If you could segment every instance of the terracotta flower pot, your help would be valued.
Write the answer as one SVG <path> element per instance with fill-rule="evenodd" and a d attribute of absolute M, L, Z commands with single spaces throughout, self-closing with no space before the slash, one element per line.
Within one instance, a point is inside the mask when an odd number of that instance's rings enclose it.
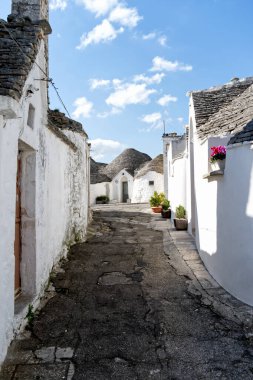
<path fill-rule="evenodd" d="M 174 221 L 174 225 L 177 230 L 187 230 L 188 228 L 188 220 L 186 219 L 181 219 L 175 218 Z"/>
<path fill-rule="evenodd" d="M 156 213 L 161 213 L 162 209 L 162 207 L 160 206 L 156 206 L 158 207 L 151 207 L 153 212 Z"/>

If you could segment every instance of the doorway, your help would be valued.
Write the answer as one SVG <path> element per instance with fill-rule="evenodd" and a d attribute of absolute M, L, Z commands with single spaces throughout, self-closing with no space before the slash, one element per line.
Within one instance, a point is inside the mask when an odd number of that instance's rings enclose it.
<path fill-rule="evenodd" d="M 123 203 L 126 203 L 128 199 L 128 183 L 129 182 L 126 181 L 122 182 L 122 199 Z"/>
<path fill-rule="evenodd" d="M 15 297 L 17 297 L 21 292 L 21 273 L 20 269 L 21 255 L 21 173 L 22 175 L 21 156 L 19 151 L 17 162 L 17 166 L 16 187 L 16 204 L 15 227 L 15 236 L 14 249 L 15 265 L 14 288 L 15 293 Z"/>

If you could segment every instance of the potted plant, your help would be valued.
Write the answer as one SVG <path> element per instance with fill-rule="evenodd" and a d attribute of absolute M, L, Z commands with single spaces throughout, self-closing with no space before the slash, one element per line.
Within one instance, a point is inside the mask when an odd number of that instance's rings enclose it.
<path fill-rule="evenodd" d="M 97 196 L 96 199 L 96 204 L 107 204 L 109 201 L 109 197 L 105 195 L 100 195 L 102 196 Z"/>
<path fill-rule="evenodd" d="M 212 168 L 212 170 L 224 170 L 225 168 L 226 151 L 226 147 L 224 146 L 214 146 L 212 147 L 211 148 L 211 156 L 210 160 Z"/>
<path fill-rule="evenodd" d="M 167 218 L 170 219 L 171 217 L 171 209 L 169 208 L 170 206 L 170 202 L 169 200 L 165 198 L 162 203 L 162 209 L 161 214 L 163 218 Z"/>
<path fill-rule="evenodd" d="M 161 213 L 162 209 L 162 207 L 161 205 L 165 197 L 164 193 L 159 193 L 159 195 L 157 191 L 155 191 L 153 195 L 152 197 L 151 195 L 150 201 L 149 199 L 150 205 L 154 213 Z"/>
<path fill-rule="evenodd" d="M 188 226 L 188 222 L 186 218 L 186 212 L 185 208 L 181 205 L 179 205 L 176 209 L 176 211 L 174 221 L 175 228 L 178 230 L 187 230 Z"/>

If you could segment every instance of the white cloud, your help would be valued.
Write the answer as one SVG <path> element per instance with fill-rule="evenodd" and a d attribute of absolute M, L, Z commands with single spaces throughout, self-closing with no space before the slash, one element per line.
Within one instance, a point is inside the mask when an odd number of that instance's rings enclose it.
<path fill-rule="evenodd" d="M 153 65 L 150 71 L 173 71 L 171 72 L 180 71 L 190 71 L 192 70 L 192 66 L 183 64 L 184 63 L 180 63 L 177 61 L 173 61 L 175 62 L 170 61 L 158 56 L 156 56 L 152 61 Z"/>
<path fill-rule="evenodd" d="M 99 113 L 97 115 L 98 118 L 100 118 L 104 119 L 110 116 L 118 114 L 122 112 L 123 111 L 117 108 L 113 107 L 112 108 L 111 110 L 107 112 Z"/>
<path fill-rule="evenodd" d="M 140 120 L 145 123 L 149 125 L 148 127 L 140 129 L 140 132 L 150 132 L 153 130 L 162 129 L 163 127 L 162 121 L 162 117 L 161 113 L 157 112 L 158 113 L 154 113 L 143 115 Z"/>
<path fill-rule="evenodd" d="M 75 109 L 73 113 L 72 114 L 73 118 L 79 119 L 80 115 L 81 116 L 85 118 L 89 118 L 92 110 L 93 108 L 93 103 L 89 101 L 84 97 L 79 97 L 81 98 L 77 98 L 74 102 Z"/>
<path fill-rule="evenodd" d="M 152 33 L 149 33 L 145 35 L 142 36 L 143 41 L 144 40 L 149 40 L 157 38 L 156 37 L 156 33 L 154 32 L 150 32 Z"/>
<path fill-rule="evenodd" d="M 169 95 L 165 95 L 158 100 L 157 103 L 162 106 L 166 106 L 169 102 L 175 102 L 177 101 L 177 97 L 173 96 L 172 96 L 168 94 Z"/>
<path fill-rule="evenodd" d="M 52 10 L 56 10 L 58 9 L 62 10 L 62 11 L 66 9 L 67 5 L 67 0 L 51 0 L 49 4 L 49 8 Z"/>
<path fill-rule="evenodd" d="M 87 47 L 88 45 L 93 44 L 97 44 L 101 42 L 104 43 L 115 39 L 120 32 L 121 34 L 124 30 L 123 26 L 120 29 L 116 30 L 110 22 L 106 19 L 104 19 L 101 24 L 99 24 L 93 28 L 90 32 L 81 36 L 80 43 L 77 47 L 77 49 L 83 49 Z"/>
<path fill-rule="evenodd" d="M 157 91 L 153 89 L 148 89 L 145 83 L 138 84 L 132 83 L 125 83 L 127 84 L 119 85 L 118 87 L 114 92 L 110 94 L 106 101 L 107 104 L 118 108 L 125 108 L 126 105 L 135 104 L 145 104 L 149 103 L 150 99 L 150 95 Z"/>
<path fill-rule="evenodd" d="M 109 86 L 110 82 L 110 80 L 98 79 L 90 79 L 89 81 L 90 85 L 90 89 L 93 90 L 97 89 L 98 88 L 105 87 Z"/>
<path fill-rule="evenodd" d="M 161 113 L 154 113 L 150 114 L 147 114 L 142 116 L 141 121 L 146 123 L 151 124 L 156 123 L 161 120 L 162 116 Z"/>
<path fill-rule="evenodd" d="M 163 73 L 157 73 L 150 77 L 143 75 L 145 74 L 136 75 L 133 80 L 135 81 L 133 82 L 142 82 L 148 84 L 148 85 L 153 84 L 160 84 L 162 80 L 165 76 L 165 74 Z"/>
<path fill-rule="evenodd" d="M 112 8 L 118 4 L 118 0 L 77 0 L 77 3 L 83 5 L 89 11 L 93 13 L 95 13 L 96 17 L 102 16 L 108 13 Z"/>
<path fill-rule="evenodd" d="M 158 38 L 158 42 L 160 45 L 165 47 L 166 45 L 167 47 L 167 37 L 164 35 L 163 35 Z"/>
<path fill-rule="evenodd" d="M 121 24 L 121 25 L 126 26 L 130 28 L 132 28 L 136 27 L 138 23 L 142 18 L 138 13 L 138 10 L 135 8 L 130 8 L 126 7 L 121 4 L 120 3 L 117 7 L 112 10 L 109 16 L 109 21 Z"/>
<path fill-rule="evenodd" d="M 184 117 L 179 117 L 177 118 L 178 122 L 182 123 L 184 119 L 182 118 Z"/>
<path fill-rule="evenodd" d="M 106 159 L 109 156 L 115 156 L 121 153 L 126 147 L 126 145 L 114 140 L 108 140 L 97 138 L 99 139 L 90 140 L 91 146 L 91 157 L 97 161 Z"/>

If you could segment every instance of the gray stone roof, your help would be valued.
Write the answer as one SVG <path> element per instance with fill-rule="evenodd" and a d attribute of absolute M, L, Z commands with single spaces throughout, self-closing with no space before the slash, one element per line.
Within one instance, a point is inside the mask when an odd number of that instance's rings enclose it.
<path fill-rule="evenodd" d="M 191 92 L 194 104 L 194 108 L 196 120 L 197 128 L 202 125 L 206 123 L 211 119 L 212 115 L 216 114 L 220 109 L 230 104 L 232 100 L 243 93 L 247 88 L 253 84 L 253 77 L 249 77 L 241 80 L 235 80 L 228 83 L 222 86 L 214 87 L 206 90 L 200 91 L 195 91 Z"/>
<path fill-rule="evenodd" d="M 253 119 L 253 77 L 252 77 L 241 80 L 236 80 L 221 87 L 215 88 L 208 90 L 192 93 L 197 126 L 197 132 L 200 138 L 205 138 L 211 136 L 220 136 L 239 132 Z"/>
<path fill-rule="evenodd" d="M 55 125 L 57 127 L 62 130 L 69 130 L 82 134 L 86 137 L 88 137 L 86 133 L 83 129 L 82 124 L 74 120 L 69 118 L 63 113 L 57 110 L 48 110 L 48 123 L 51 124 Z"/>
<path fill-rule="evenodd" d="M 109 164 L 98 163 L 91 159 L 91 167 L 90 171 L 91 179 L 91 184 L 99 183 L 104 182 L 111 182 L 114 177 L 122 170 L 125 169 L 130 175 L 134 176 L 136 170 L 138 170 L 143 166 L 149 161 L 151 161 L 151 157 L 144 153 L 138 151 L 134 149 L 130 148 L 125 150 L 118 156 Z"/>
<path fill-rule="evenodd" d="M 40 42 L 40 38 L 42 34 L 42 28 L 39 21 L 36 23 L 31 21 L 28 17 L 24 18 L 20 18 L 10 15 L 8 18 L 8 22 L 1 20 L 0 25 L 0 95 L 9 96 L 18 101 L 21 97 L 24 84 L 36 58 Z M 10 31 L 11 34 L 21 47 L 26 56 L 23 55 L 17 45 L 10 36 L 6 28 Z M 1 24 L 4 23 L 5 27 Z"/>
<path fill-rule="evenodd" d="M 123 169 L 125 169 L 133 176 L 136 169 L 140 168 L 140 166 L 148 161 L 151 161 L 151 157 L 144 153 L 138 151 L 134 149 L 130 148 L 125 150 L 118 156 L 109 164 L 104 168 L 104 173 L 111 179 L 116 175 Z"/>
<path fill-rule="evenodd" d="M 253 141 L 253 120 L 251 120 L 243 129 L 243 130 L 237 133 L 230 139 L 228 144 L 232 144 L 241 143 L 247 141 Z"/>
<path fill-rule="evenodd" d="M 99 163 L 94 160 L 91 157 L 90 162 L 90 183 L 93 184 L 105 182 L 111 182 L 111 180 L 107 175 L 103 173 L 103 169 L 108 165 L 104 163 Z"/>
<path fill-rule="evenodd" d="M 134 178 L 138 178 L 142 177 L 149 172 L 152 171 L 162 174 L 164 173 L 163 168 L 163 154 L 161 154 L 159 155 L 150 161 L 145 164 L 137 173 Z"/>

